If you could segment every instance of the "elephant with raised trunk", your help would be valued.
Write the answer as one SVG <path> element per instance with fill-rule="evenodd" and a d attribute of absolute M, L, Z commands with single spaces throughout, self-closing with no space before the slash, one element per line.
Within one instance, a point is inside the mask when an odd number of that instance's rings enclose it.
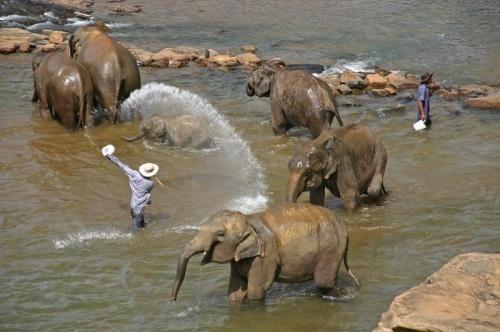
<path fill-rule="evenodd" d="M 340 126 L 343 126 L 343 122 L 338 112 L 335 96 L 327 83 L 313 76 L 310 72 L 303 70 L 287 70 L 284 63 L 278 59 L 274 59 L 267 62 L 253 72 L 246 85 L 246 92 L 248 96 L 270 97 L 273 130 L 276 135 L 284 135 L 292 126 L 307 127 L 314 138 L 318 137 L 323 131 L 329 128 L 334 117 L 338 120 Z"/>
<path fill-rule="evenodd" d="M 80 27 L 69 37 L 70 54 L 75 60 L 87 69 L 90 74 L 95 91 L 95 98 L 98 104 L 108 112 L 108 119 L 114 123 L 118 121 L 119 104 L 130 95 L 131 92 L 141 87 L 141 82 L 139 70 L 136 60 L 128 49 L 119 44 L 106 34 L 107 30 L 104 24 L 96 26 Z"/>
<path fill-rule="evenodd" d="M 335 131 L 331 130 L 324 131 L 317 139 L 296 146 L 295 151 L 289 162 L 289 175 L 286 201 L 291 202 L 296 202 L 300 194 L 305 191 L 310 191 L 310 203 L 324 206 L 325 194 L 325 186 L 334 195 L 341 198 L 346 209 L 353 210 L 358 206 L 358 199 L 361 194 L 367 194 L 377 198 L 381 192 L 387 194 L 383 184 L 383 180 L 387 159 L 387 154 L 384 144 L 366 126 L 351 124 Z"/>
<path fill-rule="evenodd" d="M 204 253 L 201 263 L 203 265 L 212 262 L 230 264 L 230 275 L 228 297 L 231 301 L 239 302 L 264 299 L 267 292 L 275 281 L 286 283 L 295 283 L 313 280 L 318 288 L 326 294 L 336 294 L 337 276 L 342 260 L 348 272 L 359 287 L 359 282 L 349 268 L 347 260 L 348 244 L 348 236 L 346 228 L 335 216 L 331 210 L 321 207 L 308 204 L 286 204 L 263 212 L 246 215 L 239 212 L 223 211 L 216 214 L 201 228 L 199 232 L 185 247 L 178 260 L 176 275 L 171 294 L 171 299 L 175 301 L 184 278 L 188 261 L 195 254 Z"/>
<path fill-rule="evenodd" d="M 34 84 L 33 102 L 37 101 L 42 117 L 47 118 L 51 117 L 60 121 L 65 128 L 70 129 L 74 129 L 85 126 L 89 127 L 93 127 L 94 93 L 93 86 L 89 74 L 86 70 L 67 55 L 62 52 L 57 52 L 46 55 L 39 53 L 34 54 L 32 60 L 32 65 Z"/>
<path fill-rule="evenodd" d="M 169 116 L 155 114 L 142 121 L 139 135 L 132 137 L 121 137 L 126 141 L 130 142 L 141 139 L 155 140 L 175 147 L 200 149 L 212 147 L 214 142 L 210 135 L 209 124 L 205 119 L 188 114 Z"/>

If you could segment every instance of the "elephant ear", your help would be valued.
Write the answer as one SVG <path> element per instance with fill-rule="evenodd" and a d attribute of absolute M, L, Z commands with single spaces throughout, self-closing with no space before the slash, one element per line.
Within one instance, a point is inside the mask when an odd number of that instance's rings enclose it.
<path fill-rule="evenodd" d="M 235 251 L 234 259 L 237 263 L 241 259 L 254 257 L 258 256 L 265 257 L 265 249 L 264 245 L 272 236 L 271 231 L 264 225 L 260 219 L 254 216 L 247 216 L 247 222 L 249 226 L 248 231 L 244 239 L 237 247 Z"/>
<path fill-rule="evenodd" d="M 278 58 L 275 58 L 268 60 L 266 63 L 267 66 L 275 70 L 284 70 L 286 67 L 286 65 L 282 59 Z"/>
<path fill-rule="evenodd" d="M 337 159 L 335 151 L 331 149 L 327 149 L 326 151 L 325 149 L 325 156 L 323 169 L 324 171 L 323 175 L 324 179 L 328 179 L 337 169 Z"/>

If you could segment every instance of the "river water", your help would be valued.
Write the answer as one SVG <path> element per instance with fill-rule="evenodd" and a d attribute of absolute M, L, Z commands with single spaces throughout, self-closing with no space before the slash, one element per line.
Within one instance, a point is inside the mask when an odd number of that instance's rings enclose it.
<path fill-rule="evenodd" d="M 327 203 L 348 226 L 351 240 L 349 264 L 362 283 L 361 289 L 342 299 L 322 298 L 311 283 L 293 285 L 275 284 L 263 304 L 230 305 L 225 298 L 229 267 L 224 265 L 199 266 L 200 258 L 192 258 L 177 303 L 168 302 L 178 254 L 204 221 L 223 208 L 252 212 L 279 204 L 284 199 L 287 177 L 287 161 L 296 144 L 309 138 L 299 129 L 287 137 L 275 137 L 270 126 L 269 99 L 247 98 L 244 87 L 248 73 L 237 70 L 226 73 L 194 66 L 180 69 L 141 68 L 143 84 L 153 83 L 136 92 L 128 102 L 128 108 L 143 104 L 144 112 L 189 113 L 203 116 L 210 123 L 217 147 L 201 151 L 178 150 L 151 143 L 125 143 L 119 136 L 135 134 L 139 124 L 128 122 L 115 126 L 105 124 L 90 131 L 66 132 L 58 123 L 42 120 L 29 100 L 33 91 L 29 55 L 19 54 L 0 57 L 0 330 L 87 331 L 371 331 L 395 295 L 417 284 L 456 254 L 467 252 L 499 252 L 500 117 L 496 112 L 463 109 L 461 102 L 447 102 L 436 96 L 432 99 L 433 128 L 424 132 L 414 133 L 415 103 L 405 103 L 403 109 L 393 109 L 400 103 L 396 98 L 338 97 L 343 121 L 367 124 L 386 144 L 388 155 L 385 184 L 392 194 L 379 206 L 365 202 L 357 212 L 347 215 L 338 199 L 328 196 Z M 281 56 L 288 63 L 365 66 L 375 65 L 418 73 L 431 70 L 437 80 L 449 84 L 480 82 L 498 85 L 500 62 L 500 8 L 497 1 L 453 2 L 425 1 L 290 1 L 187 1 L 182 2 L 142 1 L 143 11 L 131 17 L 107 16 L 107 1 L 95 4 L 94 15 L 112 24 L 115 39 L 153 50 L 163 47 L 185 45 L 235 51 L 243 44 L 255 44 L 262 58 Z M 149 225 L 141 232 L 130 231 L 129 190 L 126 177 L 99 153 L 99 147 L 114 143 L 117 156 L 135 168 L 147 160 L 160 165 L 159 177 L 168 187 L 156 186 L 146 216 Z M 62 27 L 38 18 L 33 29 L 56 28 L 72 31 L 80 22 L 73 20 Z M 341 268 L 340 283 L 348 283 L 348 275 Z"/>

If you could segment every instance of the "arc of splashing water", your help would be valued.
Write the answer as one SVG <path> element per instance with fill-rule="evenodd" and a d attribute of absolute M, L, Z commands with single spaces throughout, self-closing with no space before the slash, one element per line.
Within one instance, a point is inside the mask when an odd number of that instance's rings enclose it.
<path fill-rule="evenodd" d="M 160 83 L 153 82 L 147 84 L 135 91 L 122 103 L 121 112 L 123 117 L 130 118 L 133 112 L 139 112 L 143 118 L 155 113 L 165 113 L 169 111 L 168 115 L 173 115 L 187 113 L 205 118 L 209 123 L 215 135 L 214 139 L 230 146 L 227 150 L 234 154 L 233 160 L 245 160 L 245 165 L 241 165 L 242 176 L 251 180 L 254 187 L 252 192 L 244 197 L 238 197 L 227 203 L 225 208 L 231 209 L 235 205 L 241 206 L 240 210 L 246 214 L 267 207 L 267 186 L 263 169 L 251 151 L 248 145 L 222 115 L 206 100 L 198 95 L 186 90 L 182 90 L 176 87 Z M 167 111 L 165 106 L 172 106 Z"/>

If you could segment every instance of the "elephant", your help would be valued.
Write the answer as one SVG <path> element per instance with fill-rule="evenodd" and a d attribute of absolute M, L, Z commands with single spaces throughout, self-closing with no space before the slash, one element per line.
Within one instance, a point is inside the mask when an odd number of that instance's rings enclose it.
<path fill-rule="evenodd" d="M 198 149 L 211 147 L 214 143 L 209 132 L 209 123 L 203 118 L 188 114 L 169 116 L 165 116 L 157 114 L 153 115 L 143 120 L 141 124 L 140 133 L 133 137 L 121 137 L 126 141 L 131 142 L 140 139 L 147 139 L 159 141 L 168 145 L 183 148 L 188 147 Z"/>
<path fill-rule="evenodd" d="M 357 208 L 359 195 L 364 193 L 377 198 L 381 192 L 387 194 L 383 184 L 383 180 L 387 159 L 387 153 L 384 144 L 366 126 L 351 124 L 334 131 L 330 129 L 324 132 L 316 139 L 296 146 L 295 151 L 289 162 L 289 177 L 286 198 L 286 202 L 296 202 L 300 194 L 304 191 L 310 191 L 310 203 L 324 206 L 325 194 L 325 186 L 333 195 L 341 198 L 344 206 L 347 210 L 351 211 Z"/>
<path fill-rule="evenodd" d="M 69 41 L 70 55 L 79 63 L 87 69 L 90 74 L 95 91 L 95 98 L 97 103 L 108 112 L 107 117 L 112 123 L 116 124 L 119 114 L 119 104 L 129 96 L 131 92 L 141 87 L 141 81 L 139 69 L 136 60 L 129 50 L 116 42 L 105 33 L 109 30 L 104 24 L 92 26 L 80 27 L 70 36 Z"/>
<path fill-rule="evenodd" d="M 294 283 L 314 280 L 315 284 L 324 294 L 337 294 L 337 276 L 342 260 L 346 269 L 358 287 L 359 282 L 348 266 L 347 257 L 349 239 L 345 225 L 337 219 L 332 211 L 323 207 L 306 204 L 292 204 L 288 203 L 262 212 L 246 215 L 240 212 L 225 210 L 217 213 L 208 221 L 185 247 L 178 259 L 176 274 L 171 293 L 171 299 L 175 301 L 184 278 L 188 261 L 195 254 L 204 253 L 201 266 L 210 262 L 223 263 L 230 263 L 230 277 L 228 291 L 228 299 L 233 302 L 243 302 L 247 300 L 263 300 L 274 281 L 286 283 Z"/>
<path fill-rule="evenodd" d="M 310 72 L 303 70 L 287 70 L 285 64 L 279 59 L 273 59 L 268 61 L 253 72 L 247 81 L 246 92 L 248 96 L 270 97 L 273 130 L 275 135 L 283 135 L 293 126 L 307 127 L 315 139 L 323 131 L 329 128 L 334 117 L 336 117 L 340 126 L 343 127 L 343 122 L 338 112 L 335 96 L 327 83 L 313 76 Z"/>
<path fill-rule="evenodd" d="M 39 53 L 35 53 L 32 59 L 32 65 L 34 84 L 33 102 L 38 101 L 39 108 L 42 115 L 45 118 L 51 117 L 59 120 L 66 129 L 75 129 L 79 127 L 93 127 L 94 91 L 90 76 L 86 69 L 67 55 L 62 52 L 57 52 L 46 55 Z"/>

